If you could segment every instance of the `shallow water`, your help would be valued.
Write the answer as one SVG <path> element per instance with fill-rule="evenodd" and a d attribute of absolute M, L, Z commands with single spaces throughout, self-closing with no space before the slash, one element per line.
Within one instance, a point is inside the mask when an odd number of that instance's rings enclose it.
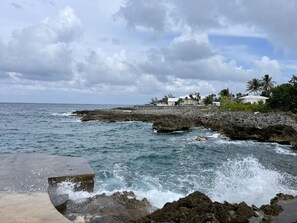
<path fill-rule="evenodd" d="M 162 207 L 166 202 L 175 200 L 197 190 L 204 192 L 214 200 L 220 201 L 239 202 L 243 200 L 250 204 L 260 205 L 268 202 L 277 193 L 281 192 L 297 195 L 297 153 L 288 146 L 271 143 L 264 143 L 253 141 L 233 141 L 220 137 L 217 133 L 204 128 L 196 128 L 186 132 L 179 132 L 168 134 L 158 134 L 153 131 L 151 123 L 135 122 L 121 122 L 115 123 L 93 122 L 80 122 L 79 118 L 70 116 L 71 112 L 77 110 L 103 108 L 109 108 L 115 106 L 97 105 L 28 104 L 0 104 L 0 154 L 15 153 L 40 153 L 73 156 L 80 156 L 86 158 L 96 173 L 95 185 L 95 193 L 105 192 L 109 194 L 116 191 L 131 190 L 140 198 L 147 197 L 156 207 Z M 72 198 L 79 200 L 92 194 L 71 191 L 71 185 L 64 183 L 60 190 L 68 191 Z M 206 141 L 196 141 L 195 138 L 199 135 L 212 137 Z"/>

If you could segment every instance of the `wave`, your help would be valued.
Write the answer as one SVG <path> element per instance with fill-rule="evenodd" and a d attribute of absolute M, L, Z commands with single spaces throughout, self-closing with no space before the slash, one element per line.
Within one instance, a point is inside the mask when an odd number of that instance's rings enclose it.
<path fill-rule="evenodd" d="M 55 116 L 72 116 L 72 112 L 68 112 L 64 113 L 66 112 L 60 113 L 55 113 L 57 112 L 53 113 L 50 115 Z"/>
<path fill-rule="evenodd" d="M 92 193 L 85 191 L 77 191 L 75 190 L 76 184 L 72 182 L 63 182 L 58 184 L 57 194 L 60 195 L 67 194 L 69 197 L 69 199 L 77 203 L 79 203 L 83 202 L 87 199 L 96 196 L 96 195 L 105 194 L 109 196 L 117 192 L 130 191 L 132 190 L 128 188 L 122 188 L 124 189 L 110 191 L 106 190 L 96 190 L 98 191 Z M 164 191 L 156 189 L 152 189 L 152 190 L 145 191 L 141 190 L 133 190 L 134 194 L 135 194 L 137 199 L 141 200 L 144 198 L 148 199 L 151 204 L 155 207 L 160 208 L 162 208 L 165 203 L 175 201 L 184 196 L 183 194 L 176 193 L 169 191 Z"/>
<path fill-rule="evenodd" d="M 237 157 L 234 159 L 230 159 L 216 167 L 187 175 L 166 176 L 166 180 L 160 178 L 160 176 L 155 176 L 134 174 L 132 177 L 129 169 L 120 165 L 116 165 L 112 171 L 105 180 L 101 179 L 99 185 L 95 193 L 91 193 L 79 191 L 74 191 L 74 184 L 67 182 L 59 184 L 59 194 L 68 194 L 70 199 L 79 202 L 83 201 L 87 198 L 100 194 L 111 195 L 116 192 L 133 191 L 138 199 L 147 198 L 154 207 L 161 208 L 165 203 L 174 201 L 195 191 L 200 191 L 206 194 L 214 201 L 222 202 L 227 201 L 231 203 L 238 203 L 244 201 L 250 205 L 254 204 L 258 206 L 269 203 L 271 199 L 278 193 L 284 193 L 297 195 L 297 190 L 290 187 L 297 180 L 296 177 L 267 168 L 260 163 L 258 159 L 251 157 L 241 158 Z"/>
<path fill-rule="evenodd" d="M 221 202 L 225 201 L 232 202 L 239 202 L 244 201 L 249 205 L 253 204 L 258 205 L 269 203 L 270 199 L 280 192 L 290 194 L 296 195 L 297 191 L 289 187 L 290 182 L 296 181 L 292 176 L 273 170 L 265 168 L 255 157 L 246 157 L 233 160 L 229 160 L 222 165 L 215 173 L 214 185 L 209 194 L 212 199 Z"/>
<path fill-rule="evenodd" d="M 284 155 L 297 156 L 297 152 L 296 152 L 291 149 L 287 148 L 283 148 L 277 145 L 275 148 L 275 152 L 279 154 Z"/>

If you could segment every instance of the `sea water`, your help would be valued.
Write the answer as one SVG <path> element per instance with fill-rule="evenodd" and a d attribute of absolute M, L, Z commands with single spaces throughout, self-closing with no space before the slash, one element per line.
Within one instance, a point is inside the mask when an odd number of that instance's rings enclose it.
<path fill-rule="evenodd" d="M 112 105 L 81 105 L 47 104 L 10 104 L 0 103 L 0 154 L 19 153 L 40 153 L 56 155 L 75 156 L 83 157 L 88 160 L 96 175 L 94 193 L 80 192 L 74 192 L 72 183 L 62 183 L 60 189 L 61 193 L 67 192 L 72 200 L 80 201 L 95 194 L 105 193 L 111 194 L 117 191 L 133 191 L 139 199 L 146 197 L 153 205 L 160 208 L 167 202 L 171 202 L 197 190 L 207 194 L 213 200 L 218 201 L 239 202 L 244 201 L 249 204 L 259 205 L 266 203 L 279 192 L 297 195 L 297 152 L 292 150 L 290 146 L 246 140 L 242 141 L 235 141 L 222 137 L 217 133 L 205 128 L 194 128 L 189 131 L 164 134 L 155 133 L 152 129 L 152 123 L 136 122 L 122 122 L 108 123 L 96 121 L 86 122 L 81 122 L 79 117 L 71 116 L 72 111 L 80 110 L 117 107 Z M 207 141 L 195 141 L 197 135 L 209 137 Z"/>

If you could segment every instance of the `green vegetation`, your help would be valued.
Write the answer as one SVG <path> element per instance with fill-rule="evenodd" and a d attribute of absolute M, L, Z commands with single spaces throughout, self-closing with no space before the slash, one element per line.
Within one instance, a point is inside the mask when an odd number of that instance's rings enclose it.
<path fill-rule="evenodd" d="M 266 112 L 271 110 L 286 111 L 297 113 L 297 76 L 293 75 L 291 79 L 286 83 L 276 86 L 274 80 L 273 82 L 271 77 L 267 74 L 260 79 L 254 78 L 247 82 L 247 91 L 256 93 L 269 98 L 266 105 L 262 103 L 256 104 L 241 104 L 239 98 L 247 95 L 238 92 L 235 96 L 230 92 L 229 88 L 223 89 L 219 92 L 220 99 L 218 99 L 215 94 L 211 94 L 205 97 L 203 100 L 204 105 L 210 105 L 217 101 L 221 101 L 221 110 L 226 111 L 255 111 Z M 199 92 L 194 92 L 184 99 L 179 99 L 176 104 L 179 105 L 183 105 L 186 100 L 197 101 L 196 105 L 201 103 L 201 97 Z M 160 101 L 155 97 L 151 99 L 151 104 L 158 104 L 156 103 L 168 104 L 168 98 L 175 97 L 171 94 L 166 94 Z"/>
<path fill-rule="evenodd" d="M 261 81 L 262 96 L 269 97 L 271 95 L 271 91 L 273 88 L 275 84 L 275 83 L 276 82 L 272 81 L 272 77 L 271 77 L 268 74 L 264 75 L 264 76 Z"/>
<path fill-rule="evenodd" d="M 268 106 L 273 109 L 281 110 L 286 111 L 291 111 L 295 113 L 297 113 L 297 78 L 294 74 L 293 77 L 290 79 L 288 83 L 280 84 L 282 85 L 277 86 L 271 90 L 272 94 L 268 102 Z"/>
<path fill-rule="evenodd" d="M 226 89 L 224 89 L 219 92 L 220 97 L 226 97 L 230 98 L 232 96 L 228 88 Z"/>
<path fill-rule="evenodd" d="M 215 99 L 215 94 L 211 94 L 211 95 L 206 96 L 203 101 L 205 105 L 209 105 L 213 103 Z"/>
<path fill-rule="evenodd" d="M 262 103 L 256 104 L 245 104 L 239 103 L 235 101 L 228 98 L 228 97 L 225 96 L 221 98 L 221 103 L 220 110 L 225 111 L 250 111 L 257 112 L 255 111 L 263 112 L 267 112 L 268 110 L 268 109 L 267 105 Z"/>
<path fill-rule="evenodd" d="M 174 98 L 174 97 L 170 92 L 169 94 L 162 96 L 164 97 L 160 100 L 156 97 L 151 98 L 151 100 L 150 104 L 156 105 L 156 104 L 160 103 L 164 104 L 168 104 L 168 98 Z"/>
<path fill-rule="evenodd" d="M 261 93 L 262 96 L 268 97 L 271 95 L 271 91 L 273 88 L 276 82 L 272 81 L 272 77 L 269 76 L 269 74 L 265 74 L 262 78 L 262 79 L 253 78 L 253 79 L 247 82 L 247 91 L 252 92 L 253 92 L 258 95 L 259 94 Z"/>
<path fill-rule="evenodd" d="M 256 78 L 253 78 L 253 79 L 247 82 L 247 91 L 252 92 L 256 93 L 254 94 L 259 94 L 259 93 L 261 90 L 261 80 Z"/>

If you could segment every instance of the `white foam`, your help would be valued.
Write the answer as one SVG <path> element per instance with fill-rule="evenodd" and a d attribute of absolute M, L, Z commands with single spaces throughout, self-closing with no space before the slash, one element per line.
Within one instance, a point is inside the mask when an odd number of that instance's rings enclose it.
<path fill-rule="evenodd" d="M 50 115 L 55 116 L 71 116 L 72 114 L 72 112 L 65 112 L 67 113 L 63 112 L 65 113 L 53 113 Z"/>
<path fill-rule="evenodd" d="M 212 138 L 220 138 L 222 136 L 218 133 L 215 133 L 209 136 L 207 137 Z"/>
<path fill-rule="evenodd" d="M 128 188 L 124 188 L 120 190 L 106 191 L 108 190 L 98 190 L 94 193 L 90 193 L 85 191 L 75 191 L 74 189 L 76 185 L 74 184 L 76 183 L 68 182 L 63 182 L 58 184 L 57 194 L 66 194 L 68 195 L 70 200 L 80 203 L 84 201 L 88 198 L 94 197 L 96 195 L 103 194 L 103 193 L 109 196 L 117 192 L 130 191 L 132 190 Z M 162 208 L 165 203 L 175 201 L 184 196 L 183 194 L 180 194 L 169 191 L 163 191 L 155 189 L 151 189 L 153 190 L 144 191 L 140 190 L 133 191 L 135 194 L 137 199 L 142 200 L 143 198 L 147 198 L 151 204 L 155 207 L 160 208 Z"/>
<path fill-rule="evenodd" d="M 163 191 L 155 189 L 154 190 L 144 191 L 134 191 L 135 194 L 138 199 L 140 199 L 147 198 L 152 205 L 158 208 L 162 208 L 164 204 L 168 202 L 172 202 L 177 200 L 185 196 L 185 195 L 168 191 Z"/>
<path fill-rule="evenodd" d="M 284 155 L 297 156 L 297 153 L 290 149 L 279 147 L 281 146 L 276 146 L 275 149 L 276 153 Z"/>
<path fill-rule="evenodd" d="M 226 201 L 233 203 L 238 203 L 244 201 L 249 205 L 254 204 L 258 206 L 269 203 L 270 199 L 280 192 L 295 195 L 297 195 L 297 190 L 290 188 L 289 184 L 297 180 L 293 176 L 286 174 L 281 174 L 280 172 L 265 167 L 254 157 L 239 158 L 231 159 L 223 163 L 216 169 L 206 169 L 204 173 L 200 172 L 196 174 L 176 176 L 177 181 L 175 186 L 170 184 L 165 187 L 158 178 L 147 176 L 135 176 L 140 182 L 134 182 L 132 186 L 128 186 L 125 182 L 125 174 L 129 171 L 120 165 L 115 165 L 113 171 L 114 178 L 101 183 L 95 193 L 81 192 L 82 191 L 74 192 L 75 184 L 66 182 L 59 184 L 58 194 L 68 194 L 70 199 L 77 202 L 81 202 L 88 198 L 101 194 L 111 195 L 116 192 L 133 191 L 138 199 L 147 198 L 152 205 L 158 208 L 162 208 L 165 203 L 174 201 L 186 196 L 187 194 L 197 190 L 206 193 L 212 200 L 221 202 Z M 181 188 L 189 188 L 185 191 Z M 205 175 L 205 172 L 210 173 Z M 210 175 L 215 177 L 210 177 Z"/>
<path fill-rule="evenodd" d="M 62 182 L 58 184 L 57 194 L 67 194 L 69 197 L 69 199 L 74 201 L 78 203 L 85 201 L 86 199 L 94 196 L 96 194 L 94 193 L 90 193 L 86 191 L 74 191 L 76 184 L 72 182 Z"/>
<path fill-rule="evenodd" d="M 214 180 L 214 185 L 209 194 L 212 199 L 221 202 L 225 201 L 232 202 L 237 202 L 245 201 L 248 205 L 254 204 L 260 206 L 260 205 L 269 203 L 270 199 L 279 193 L 297 194 L 297 191 L 289 188 L 286 184 L 285 179 L 286 177 L 277 171 L 268 169 L 261 165 L 257 159 L 252 157 L 233 160 L 229 160 L 220 167 L 216 172 L 216 176 Z"/>
<path fill-rule="evenodd" d="M 67 120 L 59 121 L 62 123 L 78 123 L 82 122 L 81 119 L 70 119 L 72 120 Z"/>

